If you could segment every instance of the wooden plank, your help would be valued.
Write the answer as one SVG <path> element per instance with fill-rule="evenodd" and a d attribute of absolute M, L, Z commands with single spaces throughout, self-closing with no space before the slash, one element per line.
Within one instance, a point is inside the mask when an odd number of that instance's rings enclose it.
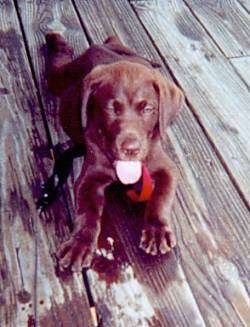
<path fill-rule="evenodd" d="M 59 241 L 58 236 L 59 230 L 49 223 L 59 211 L 65 216 L 65 208 L 62 202 L 50 209 L 44 217 L 47 222 L 41 220 L 37 213 L 34 199 L 37 198 L 41 180 L 46 176 L 45 168 L 49 155 L 48 146 L 35 88 L 15 10 L 11 2 L 2 2 L 0 20 L 0 95 L 1 117 L 0 133 L 1 137 L 0 156 L 1 210 L 0 233 L 1 242 L 0 261 L 1 265 L 0 292 L 0 325 L 8 327 L 23 326 L 55 326 L 64 324 L 64 326 L 82 326 L 82 320 L 86 321 L 86 326 L 91 326 L 87 300 L 81 281 L 81 276 L 75 276 L 63 282 L 55 275 L 55 262 L 54 258 L 55 246 Z M 65 230 L 62 226 L 61 233 L 65 234 Z"/>
<path fill-rule="evenodd" d="M 238 73 L 249 88 L 250 88 L 250 57 L 242 57 L 240 58 L 234 58 L 229 61 L 233 64 L 233 65 Z"/>
<path fill-rule="evenodd" d="M 249 34 L 250 16 L 242 6 L 236 1 L 223 0 L 217 1 L 183 0 L 187 5 L 212 37 L 223 53 L 229 58 L 250 54 L 250 45 Z"/>
<path fill-rule="evenodd" d="M 37 3 L 33 3 L 30 1 L 22 0 L 17 3 L 28 44 L 29 50 L 37 81 L 46 113 L 46 117 L 49 124 L 51 134 L 55 143 L 60 141 L 61 142 L 68 140 L 60 125 L 58 118 L 58 100 L 48 92 L 45 77 L 46 72 L 45 67 L 46 50 L 44 45 L 45 43 L 45 33 L 52 31 L 57 31 L 64 34 L 69 43 L 74 47 L 75 55 L 79 54 L 88 47 L 88 43 L 84 35 L 71 2 L 67 1 L 59 1 L 54 0 L 49 2 L 44 1 Z M 29 33 L 32 29 L 33 33 Z"/>
<path fill-rule="evenodd" d="M 113 213 L 112 218 L 117 219 L 116 223 L 108 226 L 116 226 L 126 256 L 138 279 L 142 284 L 148 295 L 151 304 L 163 326 L 186 326 L 191 320 L 195 326 L 205 324 L 209 326 L 236 325 L 246 324 L 248 320 L 249 299 L 246 289 L 249 293 L 248 277 L 249 273 L 248 257 L 249 249 L 248 235 L 249 227 L 249 212 L 220 162 L 213 148 L 195 119 L 189 109 L 185 107 L 177 120 L 168 131 L 165 147 L 168 152 L 175 160 L 180 170 L 182 178 L 178 192 L 178 200 L 175 207 L 174 214 L 175 227 L 179 244 L 180 262 L 173 257 L 150 263 L 150 258 L 143 256 L 138 247 L 137 223 L 133 211 L 126 213 L 132 219 L 118 219 L 123 216 Z M 157 61 L 161 60 L 135 15 L 126 1 L 118 0 L 114 2 L 105 0 L 99 1 L 83 2 L 79 0 L 76 3 L 89 35 L 94 42 L 101 42 L 113 31 L 128 45 L 142 54 Z M 139 1 L 138 5 L 144 3 L 143 9 L 146 10 L 152 2 L 145 2 Z M 154 35 L 154 42 L 158 42 L 161 30 L 158 26 L 158 36 Z M 96 291 L 97 299 L 100 294 Z M 152 25 L 155 18 L 151 18 Z"/>
<path fill-rule="evenodd" d="M 184 91 L 194 113 L 206 132 L 211 142 L 216 149 L 224 164 L 245 200 L 250 205 L 250 185 L 248 181 L 250 177 L 250 132 L 248 124 L 250 117 L 249 105 L 250 95 L 247 88 L 228 61 L 224 58 L 187 8 L 182 1 L 160 1 L 150 1 L 150 5 L 143 5 L 139 2 L 132 2 L 133 6 L 148 32 L 155 41 L 162 55 Z"/>

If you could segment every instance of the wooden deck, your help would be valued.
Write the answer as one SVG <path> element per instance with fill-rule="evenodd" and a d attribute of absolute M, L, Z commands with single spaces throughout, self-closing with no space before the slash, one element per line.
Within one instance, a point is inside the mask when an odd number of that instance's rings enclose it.
<path fill-rule="evenodd" d="M 129 46 L 141 54 L 163 64 L 162 72 L 182 88 L 186 96 L 186 104 L 178 118 L 166 133 L 165 148 L 178 166 L 181 177 L 173 214 L 174 224 L 178 242 L 177 250 L 167 256 L 152 258 L 138 250 L 140 219 L 140 209 L 128 208 L 125 201 L 115 202 L 116 189 L 110 197 L 106 215 L 111 229 L 102 233 L 114 240 L 115 249 L 98 249 L 94 268 L 87 271 L 88 282 L 98 314 L 104 327 L 163 326 L 250 326 L 250 181 L 250 17 L 250 2 L 246 0 L 199 1 L 195 0 L 52 0 L 48 1 L 2 0 L 0 4 L 0 183 L 1 222 L 0 229 L 0 325 L 4 327 L 43 326 L 72 326 L 91 327 L 89 296 L 81 274 L 62 276 L 57 274 L 55 254 L 58 245 L 69 236 L 68 225 L 73 216 L 72 183 L 81 160 L 76 161 L 75 172 L 70 178 L 62 196 L 42 215 L 38 215 L 35 204 L 41 184 L 51 172 L 52 162 L 49 149 L 68 141 L 57 120 L 58 101 L 48 93 L 44 79 L 45 67 L 44 35 L 47 31 L 60 30 L 74 47 L 77 56 L 92 42 L 101 42 L 109 35 L 116 34 Z"/>

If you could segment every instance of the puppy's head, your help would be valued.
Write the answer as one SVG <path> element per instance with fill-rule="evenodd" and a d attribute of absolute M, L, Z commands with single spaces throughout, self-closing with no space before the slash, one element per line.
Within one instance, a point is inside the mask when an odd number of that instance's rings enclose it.
<path fill-rule="evenodd" d="M 113 161 L 117 160 L 130 161 L 144 161 L 148 153 L 151 140 L 159 136 L 174 119 L 183 102 L 183 95 L 179 88 L 172 83 L 167 81 L 161 74 L 142 65 L 125 61 L 112 64 L 97 66 L 84 80 L 82 98 L 82 124 L 85 129 L 95 130 L 96 142 L 104 138 L 105 148 L 110 154 Z"/>

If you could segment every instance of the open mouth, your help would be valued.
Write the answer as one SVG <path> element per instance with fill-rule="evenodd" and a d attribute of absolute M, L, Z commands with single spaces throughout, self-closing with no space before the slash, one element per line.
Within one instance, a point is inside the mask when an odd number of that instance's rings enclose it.
<path fill-rule="evenodd" d="M 137 160 L 138 161 L 136 161 L 117 160 L 114 164 L 117 177 L 124 185 L 132 184 L 136 183 L 140 178 L 142 174 L 142 162 Z"/>

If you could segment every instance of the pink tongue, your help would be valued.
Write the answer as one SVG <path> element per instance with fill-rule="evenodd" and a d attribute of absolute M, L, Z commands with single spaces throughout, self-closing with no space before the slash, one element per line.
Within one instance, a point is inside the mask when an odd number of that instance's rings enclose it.
<path fill-rule="evenodd" d="M 140 179 L 142 172 L 142 165 L 140 161 L 125 161 L 117 160 L 115 164 L 116 173 L 120 181 L 124 184 L 131 184 L 135 183 Z"/>

